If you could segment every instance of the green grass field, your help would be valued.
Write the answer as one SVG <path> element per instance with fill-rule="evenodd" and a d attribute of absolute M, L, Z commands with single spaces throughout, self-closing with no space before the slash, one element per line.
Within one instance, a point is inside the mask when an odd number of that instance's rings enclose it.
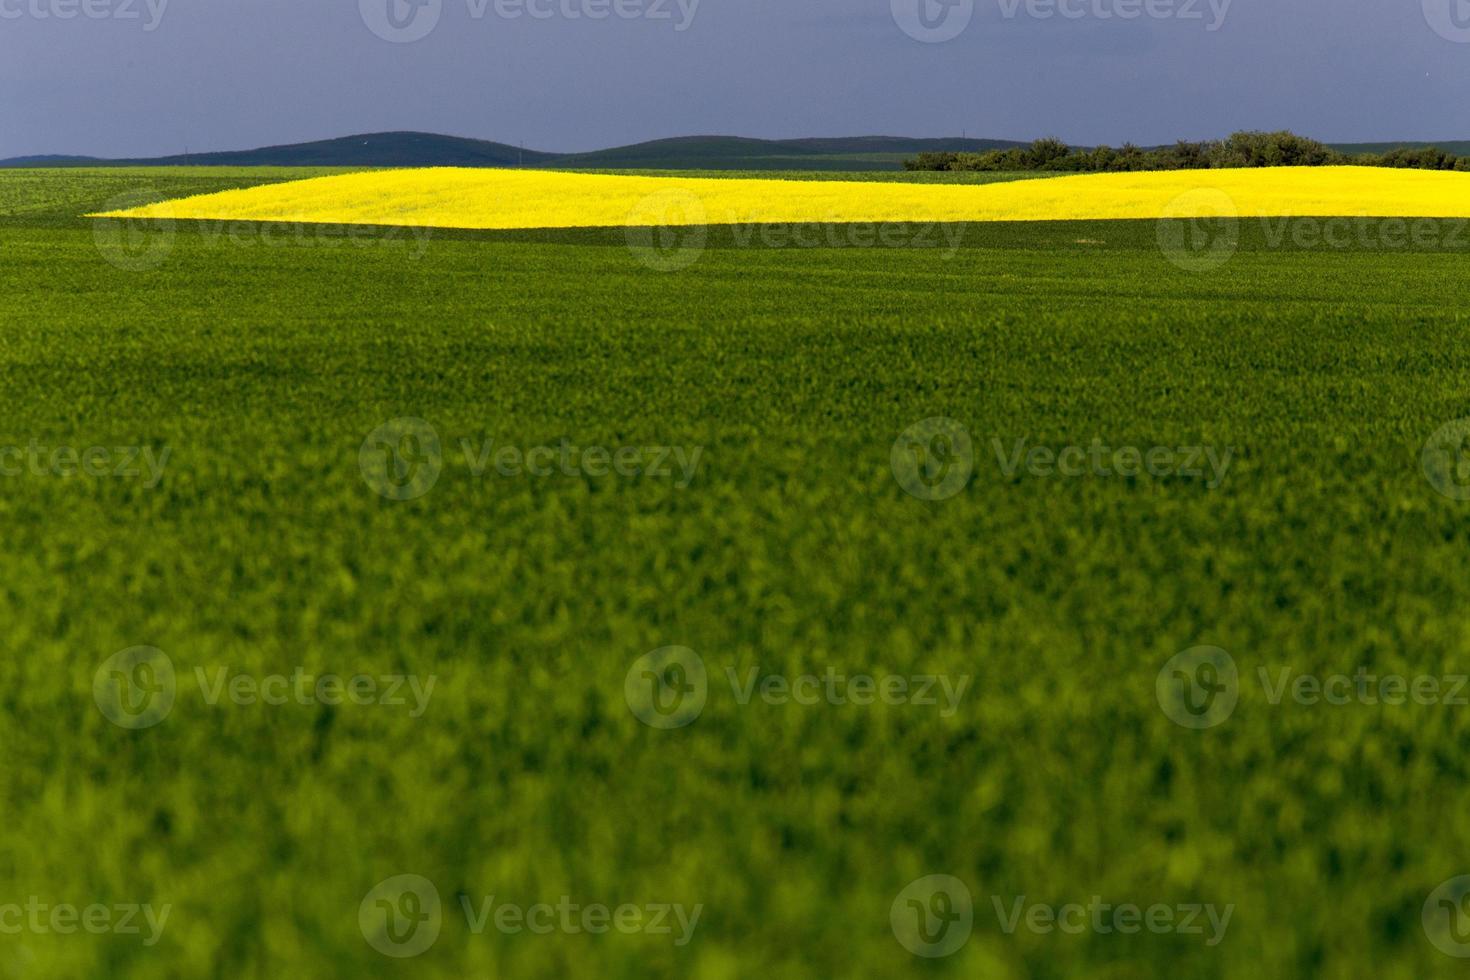
<path fill-rule="evenodd" d="M 619 231 L 458 233 L 244 226 L 100 229 L 78 216 L 129 194 L 158 199 L 304 175 L 305 171 L 0 171 L 0 487 L 0 615 L 12 640 L 0 666 L 5 833 L 0 840 L 0 977 L 539 977 L 1434 978 L 1464 973 L 1428 936 L 1421 912 L 1438 885 L 1470 872 L 1469 706 L 1272 701 L 1259 675 L 1451 677 L 1470 671 L 1470 504 L 1437 491 L 1420 464 L 1426 439 L 1470 410 L 1470 239 L 1441 221 L 1414 247 L 1310 247 L 1248 223 L 1229 262 L 1197 274 L 1167 260 L 1153 222 L 959 226 L 959 243 L 900 228 L 886 248 L 841 236 L 807 248 L 715 228 L 691 265 L 663 273 Z M 970 679 L 958 704 L 774 704 L 737 694 L 750 673 Z M 464 914 L 493 903 L 701 907 L 691 934 L 503 931 Z M 1225 932 L 1005 929 L 1012 908 L 1093 902 L 1234 907 Z M 1016 448 L 1086 446 L 1208 448 L 1230 460 L 1224 475 L 1061 476 L 1045 465 L 1007 469 Z M 1174 655 L 1201 645 L 1227 649 L 1239 671 L 1238 704 L 1223 725 L 1194 731 L 1166 715 L 1155 682 Z M 916 957 L 897 939 L 889 914 L 909 883 L 932 874 L 958 877 L 973 896 L 973 934 L 949 956 Z M 442 904 L 437 941 L 413 959 L 382 956 L 362 929 L 380 882 L 407 873 L 433 881 Z M 665 731 L 625 686 L 640 657 L 671 645 L 695 650 L 708 671 L 707 702 L 693 723 Z M 139 645 L 162 650 L 176 673 L 171 711 L 149 728 L 108 720 L 108 658 Z M 357 704 L 327 695 L 247 705 L 252 683 L 293 673 L 434 680 L 427 702 Z M 170 906 L 158 935 L 8 928 L 5 904 Z M 499 450 L 639 449 L 637 474 L 548 462 L 539 475 L 496 470 Z M 934 416 L 962 422 L 974 448 L 933 446 L 949 469 L 914 469 L 905 431 Z M 439 439 L 397 442 L 406 468 L 384 473 L 380 426 L 421 418 Z M 54 453 L 97 447 L 97 475 Z M 168 687 L 155 654 L 132 680 Z M 676 447 L 662 476 L 643 447 Z"/>

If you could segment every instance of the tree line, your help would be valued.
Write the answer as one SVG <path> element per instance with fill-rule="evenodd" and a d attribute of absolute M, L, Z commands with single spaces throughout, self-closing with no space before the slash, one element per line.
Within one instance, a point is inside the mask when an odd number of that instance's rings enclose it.
<path fill-rule="evenodd" d="M 1267 133 L 1242 131 L 1218 141 L 1190 142 L 1182 140 L 1171 146 L 1144 149 L 1128 143 L 1117 149 L 1107 146 L 1075 148 L 1056 138 L 1042 138 L 1025 147 L 979 152 L 927 152 L 903 163 L 908 171 L 1009 171 L 1114 172 L 1294 166 L 1354 165 L 1420 169 L 1470 171 L 1470 157 L 1460 157 L 1435 147 L 1394 149 L 1382 154 L 1346 155 L 1318 141 L 1284 131 Z"/>

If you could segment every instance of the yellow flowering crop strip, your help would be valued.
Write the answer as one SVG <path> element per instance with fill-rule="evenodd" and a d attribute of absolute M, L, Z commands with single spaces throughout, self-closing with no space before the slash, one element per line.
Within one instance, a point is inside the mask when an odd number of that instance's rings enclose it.
<path fill-rule="evenodd" d="M 1240 217 L 1327 216 L 1418 217 L 1470 217 L 1470 173 L 1355 167 L 1318 167 L 1075 175 L 980 185 L 602 175 L 547 171 L 446 168 L 393 170 L 331 176 L 186 198 L 93 217 L 121 217 L 267 221 L 484 229 L 501 229 L 830 222 L 933 222 L 1185 218 L 1233 213 Z"/>

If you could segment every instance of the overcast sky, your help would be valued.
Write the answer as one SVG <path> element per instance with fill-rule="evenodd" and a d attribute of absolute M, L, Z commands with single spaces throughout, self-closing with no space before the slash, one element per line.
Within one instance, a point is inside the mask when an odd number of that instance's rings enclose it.
<path fill-rule="evenodd" d="M 584 150 L 669 136 L 718 133 L 768 137 L 860 135 L 1059 137 L 1075 143 L 1152 143 L 1219 136 L 1239 128 L 1287 128 L 1332 141 L 1470 138 L 1470 0 L 0 0 L 0 158 L 37 152 L 130 156 L 244 148 L 382 130 L 416 129 L 499 140 L 554 151 Z"/>

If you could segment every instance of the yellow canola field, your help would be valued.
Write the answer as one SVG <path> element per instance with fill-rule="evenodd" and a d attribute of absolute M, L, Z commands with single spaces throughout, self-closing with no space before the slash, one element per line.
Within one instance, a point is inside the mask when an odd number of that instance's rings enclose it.
<path fill-rule="evenodd" d="M 931 222 L 1288 216 L 1470 217 L 1470 173 L 1351 167 L 1315 167 L 1076 175 L 980 185 L 601 175 L 545 171 L 443 168 L 378 171 L 325 177 L 205 195 L 95 216 L 362 224 L 485 229 L 597 227 L 810 222 Z"/>

